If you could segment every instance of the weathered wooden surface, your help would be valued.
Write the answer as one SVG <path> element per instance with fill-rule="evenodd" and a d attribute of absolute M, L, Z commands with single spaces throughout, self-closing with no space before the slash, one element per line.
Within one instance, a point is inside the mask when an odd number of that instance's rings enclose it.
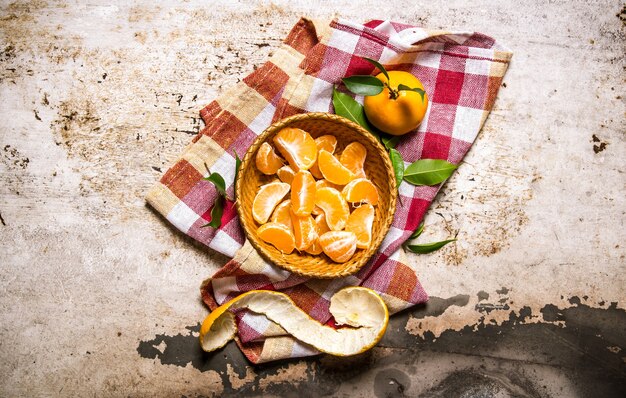
<path fill-rule="evenodd" d="M 166 5 L 141 0 L 130 6 L 120 1 L 82 3 L 33 1 L 3 4 L 0 13 L 0 223 L 0 337 L 0 392 L 6 396 L 25 395 L 300 395 L 453 396 L 462 394 L 548 396 L 623 395 L 625 388 L 625 187 L 624 6 L 618 1 L 569 2 L 415 2 L 391 1 L 368 4 L 339 0 L 324 6 L 301 0 L 245 3 L 191 1 Z M 395 316 L 383 343 L 366 356 L 338 361 L 326 357 L 250 368 L 232 344 L 216 355 L 202 355 L 196 343 L 197 323 L 208 313 L 198 298 L 199 283 L 227 260 L 180 235 L 144 204 L 143 195 L 201 127 L 198 110 L 265 60 L 299 17 L 389 18 L 434 28 L 472 29 L 492 35 L 514 49 L 514 57 L 494 109 L 469 156 L 430 209 L 424 241 L 458 234 L 459 241 L 434 254 L 410 257 L 422 283 L 433 297 L 428 306 Z"/>

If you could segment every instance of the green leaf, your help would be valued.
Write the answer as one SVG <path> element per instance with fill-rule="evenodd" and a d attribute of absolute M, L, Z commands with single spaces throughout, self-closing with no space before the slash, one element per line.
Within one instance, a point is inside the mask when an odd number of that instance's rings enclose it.
<path fill-rule="evenodd" d="M 363 59 L 371 63 L 383 73 L 387 79 L 388 83 L 390 79 L 388 73 L 382 64 L 372 59 L 365 57 L 363 57 Z"/>
<path fill-rule="evenodd" d="M 211 210 L 211 221 L 204 225 L 200 227 L 203 228 L 208 227 L 219 228 L 221 225 L 221 220 L 223 213 L 225 201 L 225 197 L 221 195 L 218 195 L 213 206 Z"/>
<path fill-rule="evenodd" d="M 395 147 L 398 143 L 401 137 L 399 136 L 390 135 L 386 134 L 382 134 L 384 135 L 381 135 L 381 140 L 384 146 L 389 150 L 390 150 Z"/>
<path fill-rule="evenodd" d="M 434 159 L 422 159 L 413 163 L 406 168 L 404 174 L 404 180 L 414 185 L 426 185 L 430 186 L 438 184 L 446 180 L 458 166 L 450 163 L 444 160 Z"/>
<path fill-rule="evenodd" d="M 419 225 L 418 227 L 409 238 L 409 240 L 415 239 L 419 237 L 422 233 L 424 229 L 424 221 L 422 221 Z"/>
<path fill-rule="evenodd" d="M 236 182 L 240 166 L 242 162 L 238 155 L 236 151 L 233 151 L 233 152 L 235 156 L 235 171 L 234 182 Z"/>
<path fill-rule="evenodd" d="M 357 75 L 341 79 L 349 90 L 357 95 L 370 96 L 376 95 L 382 92 L 384 87 L 383 82 L 373 76 L 365 75 Z"/>
<path fill-rule="evenodd" d="M 403 90 L 408 91 L 413 91 L 419 93 L 421 97 L 422 101 L 424 101 L 425 90 L 418 88 L 412 88 L 403 84 L 399 84 L 397 88 L 398 88 L 399 91 Z"/>
<path fill-rule="evenodd" d="M 370 128 L 364 113 L 363 106 L 347 94 L 338 91 L 334 88 L 333 95 L 333 103 L 336 114 L 344 117 L 360 125 L 371 132 Z"/>
<path fill-rule="evenodd" d="M 441 248 L 451 242 L 457 241 L 454 239 L 449 239 L 451 240 L 446 240 L 438 242 L 429 243 L 423 244 L 405 245 L 406 249 L 414 253 L 421 254 L 425 254 L 433 252 Z"/>
<path fill-rule="evenodd" d="M 390 161 L 391 160 L 395 175 L 396 179 L 396 186 L 398 189 L 403 178 L 405 172 L 403 159 L 401 155 L 397 150 L 393 148 L 389 150 Z"/>
<path fill-rule="evenodd" d="M 226 185 L 224 180 L 222 176 L 218 173 L 210 173 L 210 175 L 209 176 L 204 178 L 204 180 L 206 180 L 214 184 L 218 192 L 223 195 L 226 195 Z"/>

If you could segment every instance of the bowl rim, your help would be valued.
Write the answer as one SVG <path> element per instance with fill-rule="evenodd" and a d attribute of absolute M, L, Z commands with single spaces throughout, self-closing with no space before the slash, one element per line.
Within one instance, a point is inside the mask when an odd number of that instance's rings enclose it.
<path fill-rule="evenodd" d="M 342 123 L 363 136 L 377 148 L 379 153 L 384 153 L 383 160 L 388 174 L 393 178 L 389 181 L 395 181 L 395 175 L 392 163 L 388 153 L 378 138 L 358 124 L 344 117 L 335 114 L 323 112 L 310 112 L 293 115 L 274 122 L 255 138 L 242 159 L 235 183 L 235 197 L 238 198 L 242 189 L 244 177 L 243 166 L 252 161 L 260 145 L 267 140 L 268 136 L 296 122 L 303 120 L 316 119 Z M 285 262 L 285 264 L 277 262 L 272 256 L 251 237 L 252 232 L 245 228 L 243 223 L 244 213 L 240 201 L 236 199 L 235 206 L 242 230 L 246 238 L 263 259 L 280 268 L 301 276 L 328 279 L 353 275 L 366 265 L 377 252 L 384 238 L 388 233 L 395 214 L 398 190 L 394 183 L 390 190 L 389 209 L 380 234 L 373 238 L 372 244 L 368 254 L 350 266 L 332 274 L 304 271 L 295 265 Z"/>

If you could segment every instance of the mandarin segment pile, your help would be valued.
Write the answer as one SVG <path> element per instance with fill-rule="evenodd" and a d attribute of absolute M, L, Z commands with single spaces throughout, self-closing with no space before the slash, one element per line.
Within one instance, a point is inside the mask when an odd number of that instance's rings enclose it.
<path fill-rule="evenodd" d="M 366 175 L 364 165 L 367 158 L 367 149 L 357 141 L 348 143 L 340 154 L 335 153 L 340 146 L 336 137 L 331 134 L 322 135 L 314 139 L 309 133 L 301 129 L 288 127 L 279 131 L 273 138 L 273 146 L 267 142 L 263 143 L 256 154 L 255 163 L 260 172 L 274 180 L 259 187 L 252 206 L 252 216 L 258 224 L 257 234 L 259 238 L 275 247 L 283 253 L 288 254 L 295 250 L 317 256 L 323 253 L 335 262 L 342 263 L 351 259 L 357 250 L 367 248 L 372 241 L 372 229 L 379 197 L 378 189 Z"/>

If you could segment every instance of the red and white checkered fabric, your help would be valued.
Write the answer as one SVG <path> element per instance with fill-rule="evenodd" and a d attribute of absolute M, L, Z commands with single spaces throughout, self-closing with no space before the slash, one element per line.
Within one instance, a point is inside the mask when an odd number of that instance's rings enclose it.
<path fill-rule="evenodd" d="M 181 156 L 147 195 L 148 202 L 184 233 L 233 259 L 202 285 L 202 298 L 212 309 L 246 291 L 256 289 L 280 290 L 290 295 L 297 305 L 320 322 L 333 324 L 328 310 L 330 297 L 339 289 L 347 285 L 367 286 L 380 293 L 392 313 L 426 301 L 428 297 L 411 268 L 407 266 L 400 246 L 418 226 L 440 187 L 417 187 L 403 182 L 399 189 L 400 198 L 393 223 L 377 254 L 357 275 L 333 280 L 313 280 L 294 275 L 263 261 L 245 240 L 232 203 L 227 204 L 220 229 L 201 228 L 210 218 L 210 208 L 217 194 L 213 186 L 202 178 L 208 175 L 205 164 L 214 172 L 219 172 L 228 183 L 233 181 L 235 169 L 234 151 L 242 157 L 256 136 L 273 122 L 294 114 L 315 111 L 332 112 L 332 89 L 345 76 L 373 73 L 375 68 L 361 57 L 375 58 L 388 69 L 409 71 L 421 80 L 430 99 L 429 109 L 418 131 L 404 135 L 397 147 L 407 164 L 423 158 L 444 159 L 456 164 L 463 159 L 491 110 L 512 54 L 493 39 L 480 33 L 433 31 L 393 22 L 371 21 L 363 25 L 337 19 L 329 23 L 316 23 L 302 18 L 294 27 L 283 44 L 269 60 L 200 112 L 206 125 Z M 262 316 L 241 310 L 237 315 L 239 334 L 238 345 L 253 363 L 318 354 L 316 350 L 285 335 L 283 330 Z"/>

